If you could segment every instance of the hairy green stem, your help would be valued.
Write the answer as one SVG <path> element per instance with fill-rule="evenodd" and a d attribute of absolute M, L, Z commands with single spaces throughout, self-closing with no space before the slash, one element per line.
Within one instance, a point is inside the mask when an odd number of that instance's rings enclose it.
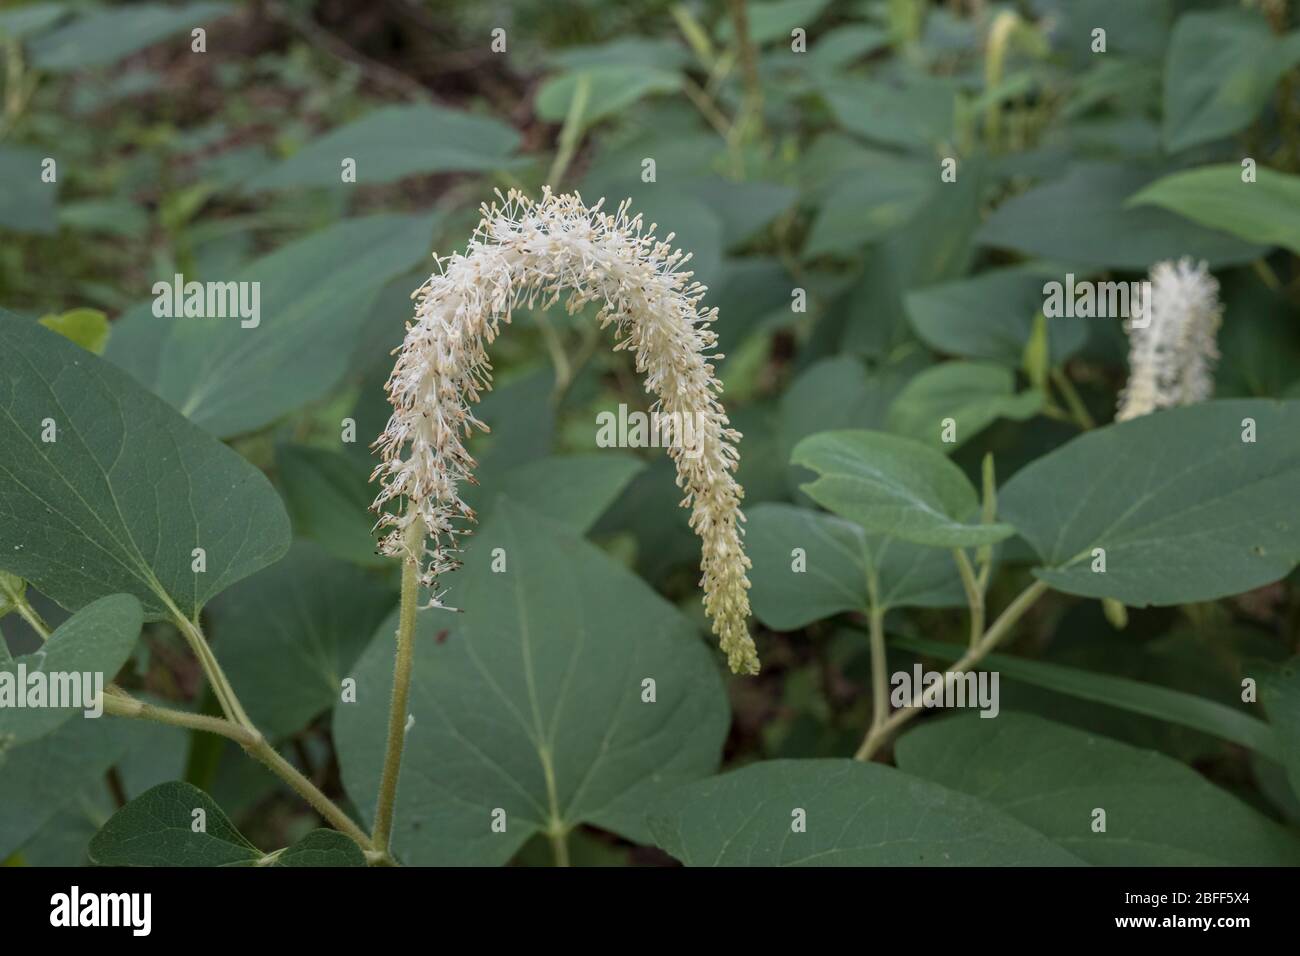
<path fill-rule="evenodd" d="M 276 751 L 259 732 L 254 742 L 244 746 L 244 750 L 287 783 L 306 800 L 331 824 L 358 844 L 363 851 L 381 850 L 385 848 L 376 847 L 361 828 L 294 766 Z"/>
<path fill-rule="evenodd" d="M 149 720 L 182 728 L 212 733 L 232 740 L 244 746 L 251 745 L 257 734 L 224 718 L 160 707 L 134 698 L 115 686 L 111 684 L 104 695 L 104 710 L 110 715 L 133 719 Z"/>
<path fill-rule="evenodd" d="M 408 700 L 413 661 L 413 649 L 419 586 L 419 568 L 417 562 L 407 559 L 403 564 L 399 625 L 396 637 L 396 651 L 385 757 L 381 775 L 379 795 L 372 841 L 377 848 L 387 852 L 390 844 L 397 788 L 405 740 Z M 423 529 L 423 524 L 418 521 L 411 526 Z"/>

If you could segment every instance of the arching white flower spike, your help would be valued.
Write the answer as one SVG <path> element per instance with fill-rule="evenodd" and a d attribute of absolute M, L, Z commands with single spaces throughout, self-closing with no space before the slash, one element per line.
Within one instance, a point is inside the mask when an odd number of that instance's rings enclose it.
<path fill-rule="evenodd" d="M 458 495 L 460 481 L 471 481 L 475 463 L 462 442 L 474 429 L 489 430 L 470 410 L 492 383 L 486 348 L 519 305 L 550 307 L 565 293 L 570 314 L 597 300 L 601 328 L 614 325 L 617 350 L 632 350 L 647 391 L 657 396 L 651 410 L 671 421 L 690 422 L 689 443 L 675 442 L 669 450 L 694 532 L 700 537 L 703 602 L 733 672 L 758 673 L 758 657 L 748 630 L 748 560 L 742 546 L 741 486 L 735 481 L 740 434 L 733 429 L 718 398 L 721 387 L 713 372 L 716 309 L 700 311 L 705 288 L 680 269 L 691 257 L 671 248 L 672 233 L 659 240 L 623 202 L 613 216 L 600 211 L 604 200 L 588 209 L 577 194 L 554 196 L 548 188 L 536 204 L 516 190 L 488 206 L 464 253 L 437 259 L 438 269 L 414 295 L 418 305 L 386 387 L 394 412 L 376 445 L 383 457 L 374 474 L 384 485 L 374 504 L 385 532 L 380 550 L 420 565 L 422 584 L 436 590 L 437 577 L 458 567 L 456 539 L 476 516 Z M 404 503 L 394 514 L 383 511 L 386 502 Z"/>
<path fill-rule="evenodd" d="M 1117 422 L 1138 417 L 1162 408 L 1191 404 L 1209 399 L 1213 391 L 1213 365 L 1218 356 L 1216 337 L 1223 313 L 1218 298 L 1219 285 L 1203 262 L 1195 265 L 1187 258 L 1157 263 L 1150 271 L 1151 288 L 1148 304 L 1148 322 L 1141 326 L 1130 319 L 1124 324 L 1130 339 L 1130 376 L 1120 398 Z"/>

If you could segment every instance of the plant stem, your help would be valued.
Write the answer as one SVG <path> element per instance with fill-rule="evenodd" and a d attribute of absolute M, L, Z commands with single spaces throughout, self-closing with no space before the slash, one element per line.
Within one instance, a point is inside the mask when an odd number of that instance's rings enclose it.
<path fill-rule="evenodd" d="M 179 628 L 198 660 L 226 717 L 239 726 L 256 733 L 254 725 L 243 709 L 233 688 L 212 651 L 199 625 L 187 618 L 169 601 L 174 623 Z"/>
<path fill-rule="evenodd" d="M 234 741 L 289 785 L 337 829 L 351 838 L 365 851 L 373 851 L 374 847 L 364 831 L 295 767 L 282 757 L 258 731 L 223 718 L 159 707 L 133 698 L 116 687 L 110 687 L 103 697 L 104 713 L 126 718 L 149 720 L 182 728 L 215 734 Z"/>
<path fill-rule="evenodd" d="M 994 458 L 991 452 L 986 454 L 982 462 L 982 497 L 981 522 L 986 525 L 994 523 L 997 515 L 997 490 Z M 989 544 L 976 548 L 976 565 L 978 569 L 977 582 L 979 591 L 982 597 L 986 592 L 993 565 L 994 546 Z"/>
<path fill-rule="evenodd" d="M 683 75 L 682 82 L 683 91 L 704 117 L 723 139 L 729 141 L 731 137 L 731 123 L 716 106 L 706 91 L 702 89 L 689 77 Z"/>
<path fill-rule="evenodd" d="M 558 138 L 558 148 L 547 178 L 547 183 L 558 190 L 562 179 L 575 154 L 582 137 L 583 127 L 582 119 L 589 99 L 591 82 L 588 74 L 581 74 L 578 78 L 566 117 Z"/>
<path fill-rule="evenodd" d="M 553 397 L 557 403 L 567 390 L 572 380 L 573 373 L 564 344 L 559 334 L 544 312 L 535 312 L 534 316 L 553 364 L 555 375 L 555 383 L 553 389 Z"/>
<path fill-rule="evenodd" d="M 553 851 L 555 867 L 570 867 L 570 860 L 567 839 L 567 831 L 558 828 L 548 831 L 548 835 Z"/>
<path fill-rule="evenodd" d="M 1281 291 L 1283 287 L 1281 282 L 1276 274 L 1266 260 L 1261 258 L 1256 260 L 1252 265 L 1255 271 L 1268 289 L 1275 292 Z"/>
<path fill-rule="evenodd" d="M 6 576 L 0 576 L 0 593 L 14 608 L 18 613 L 39 636 L 43 641 L 48 639 L 51 632 L 49 626 L 27 600 L 25 594 L 22 590 L 8 586 Z"/>
<path fill-rule="evenodd" d="M 387 852 L 390 844 L 396 794 L 404 745 L 406 719 L 413 660 L 413 649 L 419 586 L 419 567 L 417 562 L 407 558 L 403 565 L 399 626 L 397 631 L 393 686 L 390 708 L 387 741 L 372 841 L 376 848 Z M 417 521 L 410 527 L 423 530 L 423 522 Z"/>
<path fill-rule="evenodd" d="M 991 151 L 998 152 L 1000 144 L 1002 105 L 1000 99 L 992 96 L 1001 83 L 1009 41 L 1021 18 L 1012 10 L 1004 10 L 995 17 L 989 30 L 985 58 L 985 95 L 989 96 L 984 119 L 985 139 Z"/>
<path fill-rule="evenodd" d="M 1096 424 L 1068 376 L 1058 367 L 1053 367 L 1050 372 L 1051 378 L 1061 392 L 1076 423 L 1085 431 L 1095 428 Z"/>
<path fill-rule="evenodd" d="M 150 720 L 182 728 L 212 733 L 235 741 L 243 746 L 251 746 L 257 734 L 224 718 L 160 707 L 133 698 L 115 686 L 110 686 L 104 696 L 105 713 L 126 718 Z"/>
<path fill-rule="evenodd" d="M 256 741 L 243 749 L 287 783 L 305 799 L 329 822 L 359 845 L 363 851 L 382 849 L 375 846 L 362 829 L 295 767 L 284 758 L 260 734 L 256 734 Z"/>
<path fill-rule="evenodd" d="M 886 722 L 889 715 L 887 656 L 883 624 L 884 612 L 873 599 L 868 615 L 869 621 L 869 641 L 872 681 L 872 721 L 868 736 L 879 732 Z"/>
<path fill-rule="evenodd" d="M 984 633 L 985 619 L 985 606 L 983 590 L 977 580 L 975 572 L 963 548 L 955 548 L 953 552 L 965 591 L 970 611 L 970 646 L 974 647 Z"/>
<path fill-rule="evenodd" d="M 947 672 L 965 672 L 982 660 L 1007 634 L 1048 588 L 1044 582 L 1036 580 L 1018 595 L 984 634 Z M 942 686 L 942 682 L 916 693 L 910 705 L 895 711 L 879 728 L 873 724 L 855 755 L 855 760 L 869 761 L 887 737 L 900 726 L 915 717 L 924 705 L 928 696 L 931 700 Z"/>
<path fill-rule="evenodd" d="M 746 94 L 745 114 L 747 122 L 755 123 L 755 129 L 761 129 L 762 121 L 763 93 L 757 67 L 757 51 L 750 35 L 746 0 L 728 0 L 729 11 L 737 44 L 739 49 Z"/>

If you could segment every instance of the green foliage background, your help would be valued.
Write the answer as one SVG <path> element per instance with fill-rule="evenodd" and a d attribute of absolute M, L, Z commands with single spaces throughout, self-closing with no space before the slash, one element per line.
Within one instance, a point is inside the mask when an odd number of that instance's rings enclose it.
<path fill-rule="evenodd" d="M 53 627 L 46 666 L 105 670 L 137 698 L 193 713 L 221 713 L 178 623 L 200 621 L 251 717 L 281 753 L 366 827 L 374 811 L 391 684 L 398 569 L 373 552 L 369 444 L 388 420 L 383 385 L 432 255 L 461 249 L 495 188 L 578 190 L 587 201 L 625 199 L 685 249 L 718 310 L 725 401 L 740 441 L 760 677 L 724 675 L 699 602 L 697 544 L 662 452 L 597 448 L 597 414 L 648 402 L 628 355 L 610 352 L 588 313 L 520 313 L 492 351 L 496 385 L 478 412 L 493 433 L 475 438 L 480 522 L 446 601 L 466 613 L 422 612 L 393 851 L 406 864 L 1296 864 L 1300 857 L 1300 268 L 1300 5 L 1286 0 L 1019 0 L 813 0 L 449 3 L 35 2 L 0 9 L 0 669 L 41 659 L 24 601 Z M 362 865 L 357 848 L 229 740 L 142 721 L 0 711 L 0 858 L 15 864 Z M 1136 280 L 1158 259 L 1205 259 L 1221 285 L 1224 310 L 1214 401 L 1108 426 L 1127 373 L 1124 331 L 1106 319 L 1042 319 L 1044 282 L 1065 277 Z M 1001 674 L 1000 716 L 924 714 L 866 763 L 851 760 L 871 721 L 869 621 L 889 636 L 889 671 L 948 665 L 966 650 L 967 600 L 951 547 L 987 559 L 989 620 L 1035 580 L 1050 588 L 984 663 Z M 154 317 L 150 289 L 178 273 L 202 281 L 260 281 L 261 325 Z M 207 810 L 208 834 L 187 832 L 192 808 Z M 51 414 L 62 431 L 53 446 L 36 440 Z M 792 548 L 805 551 L 809 573 L 791 574 Z M 495 547 L 510 556 L 505 576 L 489 569 Z M 956 420 L 958 443 L 939 440 L 943 418 Z M 1080 560 L 1105 547 L 1106 575 Z M 207 571 L 191 572 L 192 548 L 208 552 Z"/>

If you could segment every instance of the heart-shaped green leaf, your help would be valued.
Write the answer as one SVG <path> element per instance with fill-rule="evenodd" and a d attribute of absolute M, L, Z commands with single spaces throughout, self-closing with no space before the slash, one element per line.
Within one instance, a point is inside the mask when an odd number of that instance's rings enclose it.
<path fill-rule="evenodd" d="M 750 574 L 754 614 L 775 630 L 789 631 L 844 611 L 862 611 L 872 607 L 949 607 L 965 605 L 965 596 L 952 555 L 941 550 L 865 532 L 859 525 L 824 513 L 784 504 L 763 503 L 747 512 L 745 546 L 753 564 Z M 874 601 L 870 580 L 875 577 Z"/>
<path fill-rule="evenodd" d="M 872 532 L 930 546 L 956 548 L 991 544 L 1011 536 L 1015 529 L 1006 524 L 974 524 L 965 522 L 979 508 L 975 491 L 961 470 L 940 452 L 912 439 L 871 431 L 836 431 L 819 433 L 801 441 L 793 451 L 792 463 L 810 468 L 822 477 L 801 487 L 816 503 Z"/>
<path fill-rule="evenodd" d="M 1203 778 L 1199 773 L 1171 758 L 1033 716 L 1007 712 L 992 720 L 970 715 L 928 722 L 906 734 L 896 747 L 898 767 L 995 806 L 1092 864 L 1115 866 L 1176 865 L 1294 865 L 1300 861 L 1300 839 Z M 1104 830 L 1099 827 L 1098 809 L 1105 811 Z"/>
<path fill-rule="evenodd" d="M 128 594 L 106 596 L 87 605 L 58 627 L 44 644 L 34 652 L 0 664 L 0 751 L 47 734 L 69 719 L 88 713 L 103 714 L 97 697 L 125 663 L 138 638 L 143 621 L 139 602 Z M 31 697 L 39 688 L 40 698 Z"/>
<path fill-rule="evenodd" d="M 839 759 L 769 760 L 680 788 L 649 814 L 656 844 L 688 866 L 761 866 L 1076 865 L 1081 861 L 1000 810 L 964 794 L 878 764 Z"/>
<path fill-rule="evenodd" d="M 261 473 L 111 365 L 35 323 L 0 312 L 0 490 L 0 566 L 26 580 L 64 607 L 75 609 L 109 593 L 132 593 L 142 604 L 147 621 L 178 612 L 192 619 L 213 595 L 278 558 L 289 545 L 289 523 L 277 495 Z"/>
<path fill-rule="evenodd" d="M 1091 597 L 1112 597 L 1130 606 L 1168 605 L 1207 600 L 1248 591 L 1286 576 L 1300 559 L 1300 521 L 1295 508 L 1300 485 L 1300 401 L 1228 400 L 1166 410 L 1083 434 L 1019 471 L 999 493 L 1000 516 L 1010 521 L 1037 552 L 1043 564 L 1033 573 L 1056 589 Z"/>
<path fill-rule="evenodd" d="M 508 861 L 534 833 L 564 833 L 585 822 L 644 841 L 644 813 L 672 786 L 713 772 L 728 724 L 728 708 L 712 653 L 682 616 L 637 579 L 570 530 L 504 499 L 464 553 L 456 616 L 440 610 L 422 611 L 418 617 L 406 747 L 396 807 L 393 847 L 407 864 L 499 864 Z M 347 791 L 367 816 L 373 814 L 384 747 L 393 664 L 395 620 L 388 621 L 355 669 L 357 701 L 335 706 L 334 733 Z"/>
<path fill-rule="evenodd" d="M 316 830 L 291 847 L 268 854 L 262 853 L 237 830 L 216 802 L 202 790 L 180 780 L 157 785 L 116 812 L 91 840 L 89 851 L 91 862 L 104 866 L 175 866 L 198 867 L 245 866 L 366 866 L 365 857 L 354 841 L 336 831 Z"/>

